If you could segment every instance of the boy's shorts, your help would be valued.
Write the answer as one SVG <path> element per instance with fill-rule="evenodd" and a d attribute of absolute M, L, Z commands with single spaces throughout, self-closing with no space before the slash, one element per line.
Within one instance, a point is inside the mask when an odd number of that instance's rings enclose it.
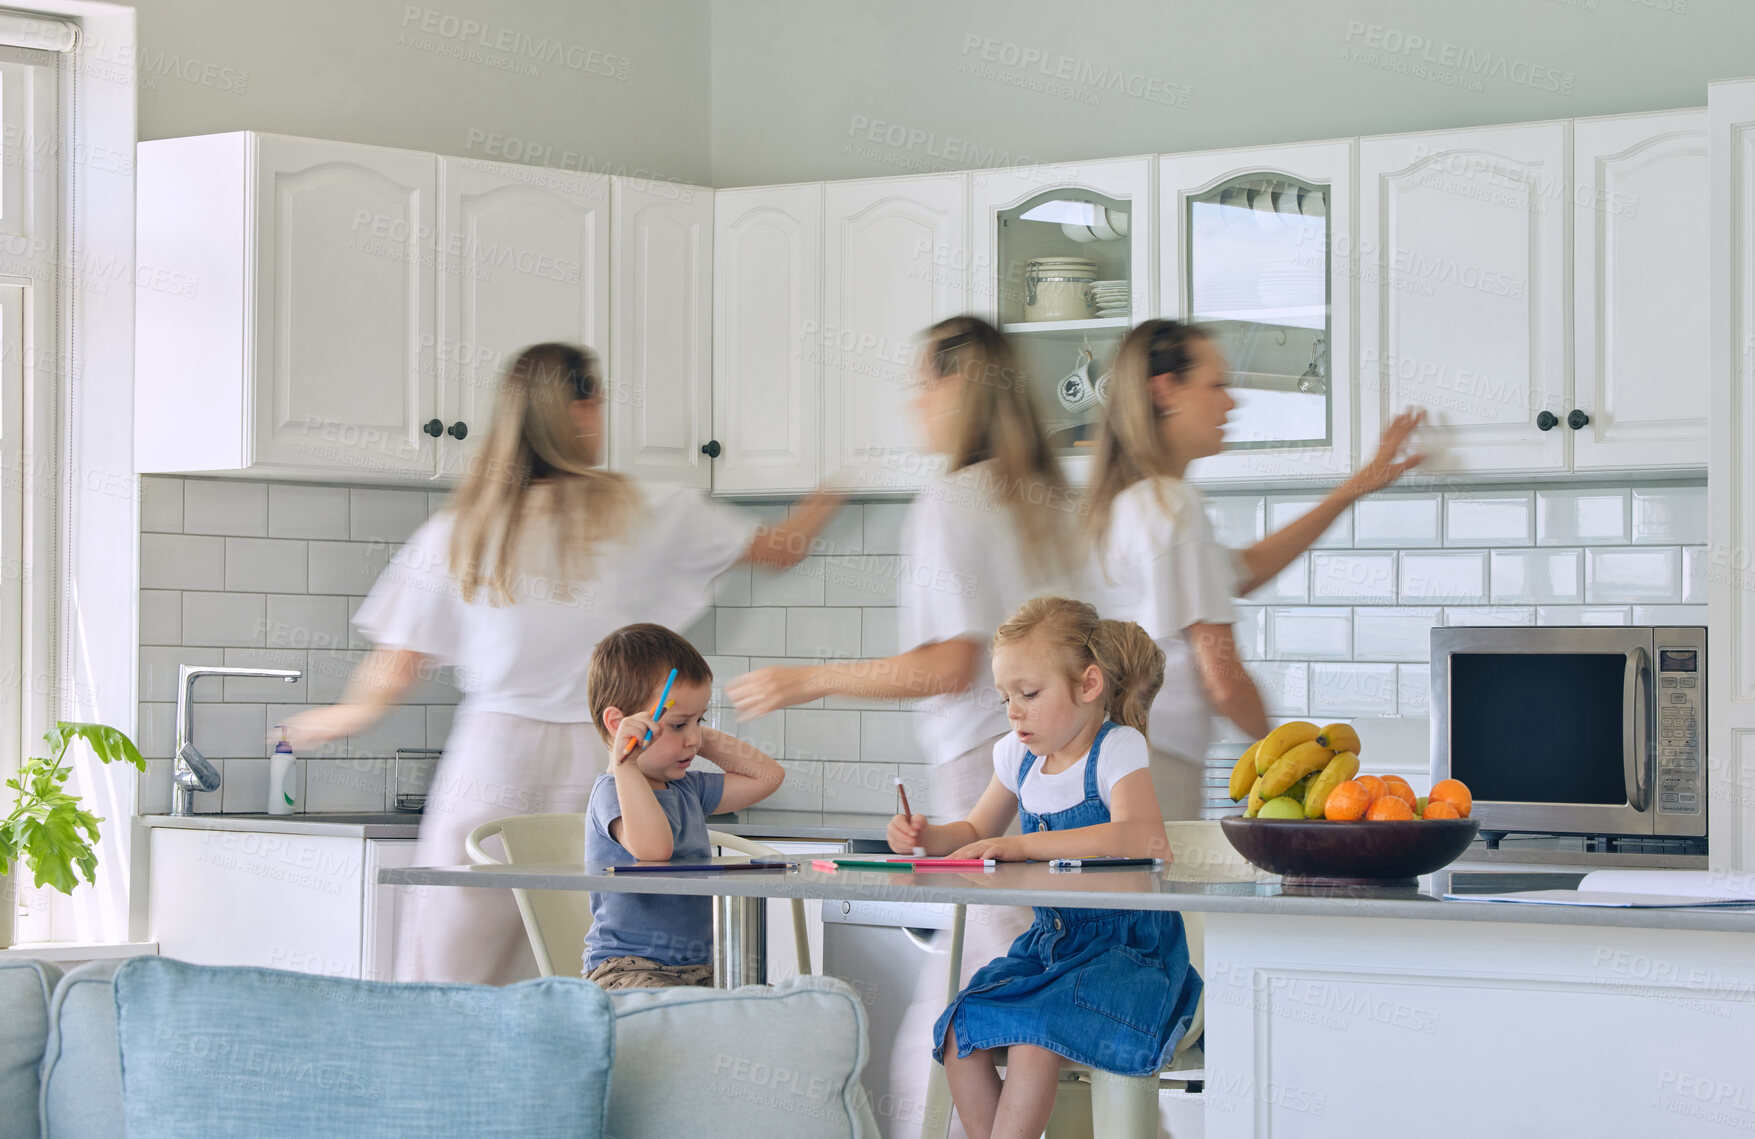
<path fill-rule="evenodd" d="M 638 956 L 619 956 L 606 959 L 585 975 L 585 979 L 595 983 L 605 990 L 632 988 L 693 987 L 713 987 L 713 970 L 711 964 L 671 966 Z"/>

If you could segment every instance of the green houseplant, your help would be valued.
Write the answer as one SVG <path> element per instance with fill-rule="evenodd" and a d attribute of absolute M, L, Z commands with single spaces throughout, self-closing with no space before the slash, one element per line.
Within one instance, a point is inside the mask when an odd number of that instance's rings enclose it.
<path fill-rule="evenodd" d="M 64 764 L 66 751 L 74 740 L 84 740 L 105 765 L 121 759 L 144 773 L 145 764 L 135 744 L 125 733 L 103 724 L 60 722 L 43 737 L 54 759 L 30 757 L 5 784 L 15 795 L 10 813 L 0 819 L 0 948 L 10 944 L 16 905 L 13 863 L 19 859 L 32 871 L 37 887 L 50 886 L 70 895 L 82 875 L 88 884 L 94 881 L 97 859 L 92 844 L 97 840 L 102 819 L 82 809 L 79 797 L 64 789 L 72 769 Z"/>

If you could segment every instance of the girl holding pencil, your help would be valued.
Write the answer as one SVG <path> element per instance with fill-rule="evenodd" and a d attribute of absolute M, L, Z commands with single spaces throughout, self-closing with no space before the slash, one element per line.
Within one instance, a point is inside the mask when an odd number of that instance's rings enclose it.
<path fill-rule="evenodd" d="M 1033 595 L 1078 592 L 1074 580 L 1085 564 L 1077 545 L 1078 506 L 1061 473 L 1017 357 L 1003 333 L 977 317 L 958 316 L 929 328 L 910 406 L 923 450 L 946 459 L 946 472 L 921 490 L 905 514 L 897 579 L 900 654 L 886 659 L 758 669 L 729 683 L 726 690 L 743 719 L 833 695 L 918 702 L 917 731 L 929 763 L 928 808 L 937 820 L 963 819 L 990 781 L 992 746 L 1008 729 L 994 686 L 988 643 L 1005 618 Z M 948 963 L 937 957 L 921 975 L 895 1044 L 890 1092 L 905 1122 L 920 1118 L 930 1063 L 924 1047 L 925 1031 L 944 1001 Z M 970 907 L 963 975 L 997 956 L 1029 922 L 1029 910 L 1017 907 Z"/>
<path fill-rule="evenodd" d="M 353 620 L 375 646 L 357 668 L 340 703 L 294 716 L 286 725 L 298 750 L 364 731 L 437 666 L 453 666 L 464 694 L 428 795 L 415 858 L 423 866 L 462 863 L 466 836 L 481 823 L 512 814 L 584 810 L 596 775 L 609 767 L 609 756 L 593 725 L 586 682 L 593 646 L 613 629 L 639 621 L 685 629 L 711 605 L 713 579 L 741 560 L 781 568 L 798 562 L 839 504 L 835 496 L 813 495 L 782 523 L 759 531 L 751 519 L 691 489 L 635 481 L 601 467 L 607 399 L 597 355 L 583 346 L 547 342 L 523 350 L 502 377 L 486 443 L 449 505 L 420 528 L 393 558 Z M 396 979 L 501 984 L 536 975 L 535 963 L 510 895 L 497 891 L 416 890 L 404 903 Z"/>
<path fill-rule="evenodd" d="M 930 826 L 919 816 L 898 815 L 889 823 L 889 845 L 900 853 L 919 845 L 931 854 L 1012 861 L 1101 856 L 1147 858 L 1167 855 L 1161 810 L 1154 793 L 1144 732 L 1149 708 L 1164 678 L 1164 654 L 1141 627 L 1130 622 L 1099 619 L 1092 605 L 1062 598 L 1032 599 L 1000 627 L 993 641 L 993 670 L 1013 731 L 993 746 L 989 784 L 965 820 Z M 1035 1136 L 1048 1124 L 1062 1058 L 1125 1075 L 1155 1074 L 1190 1024 L 1202 983 L 1190 964 L 1182 918 L 1175 912 L 1036 908 L 1032 924 L 1004 955 L 980 969 L 933 1025 L 934 1057 L 943 1063 L 958 1116 L 970 1136 Z M 1005 1080 L 997 1074 L 993 1049 L 1008 1047 Z M 1014 816 L 1021 816 L 1024 834 L 1005 835 Z"/>

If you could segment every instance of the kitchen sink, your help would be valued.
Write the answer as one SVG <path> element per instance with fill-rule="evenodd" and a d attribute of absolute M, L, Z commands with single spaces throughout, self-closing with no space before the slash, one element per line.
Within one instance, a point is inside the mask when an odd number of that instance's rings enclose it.
<path fill-rule="evenodd" d="M 417 812 L 392 811 L 380 812 L 347 812 L 272 814 L 257 812 L 219 813 L 212 816 L 230 819 L 316 823 L 357 826 L 392 825 L 418 825 L 422 816 Z"/>

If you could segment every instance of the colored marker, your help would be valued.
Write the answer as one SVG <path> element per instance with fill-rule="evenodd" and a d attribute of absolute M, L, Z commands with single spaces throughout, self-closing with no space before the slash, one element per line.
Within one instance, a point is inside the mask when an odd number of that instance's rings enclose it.
<path fill-rule="evenodd" d="M 695 863 L 691 864 L 675 863 L 663 863 L 613 866 L 605 868 L 608 873 L 619 874 L 643 872 L 653 873 L 722 871 L 788 869 L 794 864 L 782 861 L 750 861 L 741 863 Z"/>
<path fill-rule="evenodd" d="M 905 817 L 912 819 L 913 813 L 907 797 L 904 783 L 900 777 L 896 777 L 895 782 Z M 924 847 L 917 844 L 912 847 L 912 854 L 916 857 L 924 857 L 926 853 Z"/>
<path fill-rule="evenodd" d="M 678 674 L 678 670 L 673 667 L 670 671 L 664 686 L 652 712 L 652 716 L 655 720 L 662 716 L 670 689 Z M 624 751 L 624 756 L 633 751 L 636 742 L 631 736 Z M 649 744 L 653 738 L 653 733 L 649 728 L 645 733 L 643 744 Z"/>
<path fill-rule="evenodd" d="M 1164 860 L 1156 858 L 1099 857 L 1078 859 L 1054 859 L 1049 861 L 1050 869 L 1072 869 L 1102 867 L 1160 867 L 1164 865 Z"/>

